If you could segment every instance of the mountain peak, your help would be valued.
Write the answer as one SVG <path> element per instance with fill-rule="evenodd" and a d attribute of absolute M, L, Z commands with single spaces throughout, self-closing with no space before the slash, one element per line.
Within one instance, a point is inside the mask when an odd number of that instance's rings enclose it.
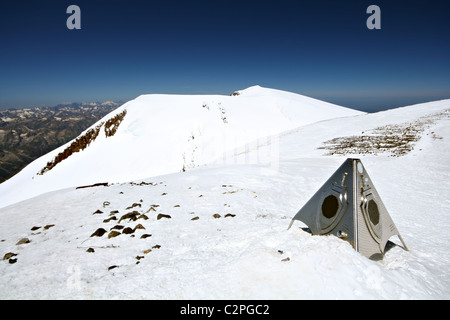
<path fill-rule="evenodd" d="M 315 122 L 332 118 L 358 115 L 363 113 L 358 111 L 342 107 L 288 92 L 255 86 L 240 91 L 239 96 L 203 95 L 178 95 L 160 94 L 142 95 L 124 104 L 87 129 L 77 138 L 31 163 L 18 174 L 0 185 L 0 204 L 4 206 L 45 192 L 101 182 L 125 182 L 188 170 L 223 158 L 225 154 L 234 154 L 237 149 L 253 141 Z"/>

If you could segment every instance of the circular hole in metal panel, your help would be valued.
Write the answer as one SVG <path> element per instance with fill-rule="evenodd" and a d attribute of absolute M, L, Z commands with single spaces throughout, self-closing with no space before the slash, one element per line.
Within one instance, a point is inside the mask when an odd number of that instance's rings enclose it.
<path fill-rule="evenodd" d="M 377 204 L 376 203 L 372 198 L 368 203 L 368 210 L 369 218 L 373 225 L 377 225 L 379 223 L 380 217 L 380 216 Z"/>
<path fill-rule="evenodd" d="M 339 208 L 339 203 L 337 198 L 333 195 L 328 195 L 324 200 L 322 204 L 322 212 L 323 216 L 329 219 L 333 218 L 336 215 Z"/>

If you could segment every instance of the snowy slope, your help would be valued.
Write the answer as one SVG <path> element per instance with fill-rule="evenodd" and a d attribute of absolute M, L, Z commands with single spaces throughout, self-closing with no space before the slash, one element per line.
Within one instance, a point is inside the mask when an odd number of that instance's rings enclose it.
<path fill-rule="evenodd" d="M 358 115 L 363 113 L 357 111 L 288 92 L 255 86 L 238 92 L 237 96 L 203 95 L 144 95 L 126 103 L 105 117 L 81 134 L 79 138 L 87 135 L 90 130 L 98 129 L 98 136 L 82 150 L 73 154 L 49 170 L 42 171 L 48 163 L 71 146 L 73 141 L 36 160 L 11 179 L 0 185 L 0 208 L 5 206 L 47 192 L 69 187 L 107 182 L 111 183 L 128 181 L 188 170 L 218 158 L 222 159 L 223 154 L 253 140 L 326 119 Z M 107 138 L 105 127 L 109 120 L 126 112 L 114 135 Z"/>
<path fill-rule="evenodd" d="M 104 298 L 155 299 L 450 299 L 450 223 L 447 216 L 450 209 L 447 193 L 450 188 L 450 99 L 377 113 L 317 122 L 249 145 L 236 153 L 235 164 L 218 162 L 186 171 L 102 187 L 80 189 L 70 188 L 52 192 L 0 209 L 0 256 L 10 253 L 15 254 L 0 262 L 0 298 L 45 298 L 80 299 Z M 389 212 L 409 248 L 408 252 L 397 246 L 388 251 L 382 261 L 372 261 L 355 252 L 348 243 L 332 236 L 312 236 L 301 229 L 301 221 L 288 230 L 289 221 L 348 155 L 361 158 Z M 353 149 L 361 137 L 374 137 L 379 143 L 370 150 L 364 147 Z M 335 143 L 342 143 L 342 155 L 327 155 Z M 395 153 L 410 142 L 411 150 L 401 155 Z M 101 236 L 91 236 L 101 228 L 107 232 Z M 26 238 L 28 243 L 16 244 Z M 410 137 L 414 130 L 416 140 Z"/>

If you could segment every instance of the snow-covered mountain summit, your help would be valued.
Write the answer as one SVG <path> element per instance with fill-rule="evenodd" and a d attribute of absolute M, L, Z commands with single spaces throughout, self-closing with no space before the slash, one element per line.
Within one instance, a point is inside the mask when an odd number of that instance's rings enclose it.
<path fill-rule="evenodd" d="M 218 95 L 174 95 L 160 94 L 142 95 L 128 102 L 109 114 L 85 131 L 76 139 L 36 160 L 15 176 L 0 185 L 0 208 L 5 206 L 47 192 L 66 188 L 106 182 L 112 183 L 130 181 L 165 174 L 183 171 L 222 158 L 224 154 L 250 142 L 268 136 L 326 119 L 359 115 L 363 112 L 342 107 L 293 93 L 254 86 L 228 96 Z"/>
<path fill-rule="evenodd" d="M 447 214 L 450 210 L 447 192 L 450 187 L 450 99 L 374 113 L 326 120 L 298 127 L 239 150 L 233 157 L 237 163 L 215 163 L 189 170 L 130 182 L 82 189 L 70 188 L 47 193 L 0 209 L 0 289 L 0 299 L 289 299 L 448 299 L 450 295 L 450 222 Z M 359 157 L 409 249 L 405 251 L 394 243 L 381 261 L 370 260 L 355 251 L 349 243 L 334 236 L 311 236 L 298 221 L 288 230 L 290 220 L 347 157 Z M 44 178 L 69 164 L 72 158 L 87 155 L 118 139 L 130 142 L 129 135 L 139 139 L 149 128 L 131 124 L 142 119 L 132 116 L 136 112 L 134 102 L 102 120 L 98 130 L 86 135 L 86 139 L 98 135 L 88 147 L 57 164 L 42 175 L 36 175 L 53 156 L 34 167 L 26 181 Z M 276 166 L 268 165 L 256 157 L 276 145 L 278 152 Z M 199 100 L 211 109 L 203 112 L 213 112 L 212 99 Z M 231 126 L 234 118 L 227 107 L 227 119 Z M 73 148 L 83 146 L 84 140 L 80 138 Z M 218 112 L 220 126 L 226 126 Z M 246 97 L 244 92 L 233 98 Z M 249 163 L 246 159 L 258 159 Z"/>

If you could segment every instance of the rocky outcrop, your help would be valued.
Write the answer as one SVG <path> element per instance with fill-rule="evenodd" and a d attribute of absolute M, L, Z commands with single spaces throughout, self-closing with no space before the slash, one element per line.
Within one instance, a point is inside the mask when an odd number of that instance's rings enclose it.
<path fill-rule="evenodd" d="M 106 137 L 110 137 L 114 135 L 126 114 L 126 110 L 123 111 L 112 118 L 106 121 L 106 123 L 102 122 L 93 128 L 90 129 L 85 133 L 77 138 L 65 149 L 56 156 L 53 160 L 48 162 L 47 164 L 38 174 L 42 175 L 48 171 L 54 168 L 56 165 L 65 160 L 75 153 L 83 150 L 87 148 L 98 136 L 103 125 Z"/>

